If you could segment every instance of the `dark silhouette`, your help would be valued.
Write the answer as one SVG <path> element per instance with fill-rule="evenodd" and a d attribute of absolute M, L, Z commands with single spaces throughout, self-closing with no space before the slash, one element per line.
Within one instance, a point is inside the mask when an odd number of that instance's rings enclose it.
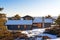
<path fill-rule="evenodd" d="M 0 8 L 0 12 L 1 11 L 5 8 Z"/>

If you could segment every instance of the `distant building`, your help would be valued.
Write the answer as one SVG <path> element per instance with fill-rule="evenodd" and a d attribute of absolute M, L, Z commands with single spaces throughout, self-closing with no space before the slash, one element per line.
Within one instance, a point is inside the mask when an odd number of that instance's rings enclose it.
<path fill-rule="evenodd" d="M 6 24 L 5 25 L 7 26 L 8 30 L 29 30 L 33 28 L 42 28 L 51 27 L 51 26 L 53 23 L 54 22 L 52 18 L 45 18 L 39 17 L 35 17 L 33 21 L 32 19 L 30 20 L 31 19 L 26 19 L 26 20 L 22 18 L 19 20 L 7 20 Z M 29 16 L 28 18 L 30 18 Z M 27 17 L 26 16 L 26 18 L 27 18 Z"/>
<path fill-rule="evenodd" d="M 51 27 L 52 22 L 53 24 L 53 19 L 51 18 L 44 18 L 44 19 L 41 17 L 36 17 L 33 21 L 33 27 L 35 28 L 36 27 L 41 28 L 47 27 Z M 42 26 L 44 25 L 44 27 Z M 43 23 L 44 21 L 44 24 Z"/>
<path fill-rule="evenodd" d="M 45 18 L 44 21 L 44 26 L 47 27 L 51 27 L 51 26 L 53 23 L 54 22 L 52 18 Z"/>
<path fill-rule="evenodd" d="M 42 18 L 38 17 L 36 17 L 33 21 L 33 28 L 38 28 L 36 27 L 41 28 L 42 28 L 42 21 L 43 23 Z"/>
<path fill-rule="evenodd" d="M 32 26 L 32 20 L 8 20 L 5 25 L 7 26 L 8 30 L 30 30 Z"/>

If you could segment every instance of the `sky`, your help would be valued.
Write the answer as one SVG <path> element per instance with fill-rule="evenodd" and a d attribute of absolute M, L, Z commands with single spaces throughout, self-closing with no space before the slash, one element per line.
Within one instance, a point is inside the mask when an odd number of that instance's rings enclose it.
<path fill-rule="evenodd" d="M 3 7 L 4 9 L 4 10 L 0 12 L 2 12 L 6 14 L 7 14 L 8 17 L 13 16 L 17 14 L 19 14 L 21 16 L 30 15 L 31 16 L 35 16 L 33 17 L 38 16 L 36 17 L 41 16 L 47 16 L 45 15 L 58 16 L 60 13 L 60 0 L 0 0 L 0 7 Z"/>

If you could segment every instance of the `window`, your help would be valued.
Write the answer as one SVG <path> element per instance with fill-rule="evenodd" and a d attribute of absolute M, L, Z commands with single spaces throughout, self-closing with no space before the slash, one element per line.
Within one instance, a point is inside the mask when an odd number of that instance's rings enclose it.
<path fill-rule="evenodd" d="M 26 25 L 26 30 L 30 30 L 31 28 L 31 26 L 30 25 Z"/>
<path fill-rule="evenodd" d="M 16 25 L 9 25 L 7 26 L 8 30 L 18 30 L 18 26 Z"/>
<path fill-rule="evenodd" d="M 37 26 L 37 24 L 33 24 L 33 26 Z"/>
<path fill-rule="evenodd" d="M 24 30 L 24 25 L 20 25 L 20 29 L 19 27 L 20 30 Z"/>

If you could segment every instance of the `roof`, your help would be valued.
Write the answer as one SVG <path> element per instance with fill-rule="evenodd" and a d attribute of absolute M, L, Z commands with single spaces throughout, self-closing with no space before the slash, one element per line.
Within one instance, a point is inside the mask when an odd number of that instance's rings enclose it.
<path fill-rule="evenodd" d="M 8 20 L 5 25 L 32 25 L 32 20 Z"/>
<path fill-rule="evenodd" d="M 53 23 L 53 20 L 48 18 L 43 20 L 45 21 L 43 22 L 48 23 Z"/>
<path fill-rule="evenodd" d="M 43 23 L 43 18 L 41 17 L 36 17 L 33 21 L 33 23 Z M 53 19 L 51 18 L 44 18 L 44 22 L 47 23 L 52 23 L 53 21 Z"/>
<path fill-rule="evenodd" d="M 42 23 L 43 22 L 41 17 L 36 17 L 33 21 L 33 23 Z"/>

